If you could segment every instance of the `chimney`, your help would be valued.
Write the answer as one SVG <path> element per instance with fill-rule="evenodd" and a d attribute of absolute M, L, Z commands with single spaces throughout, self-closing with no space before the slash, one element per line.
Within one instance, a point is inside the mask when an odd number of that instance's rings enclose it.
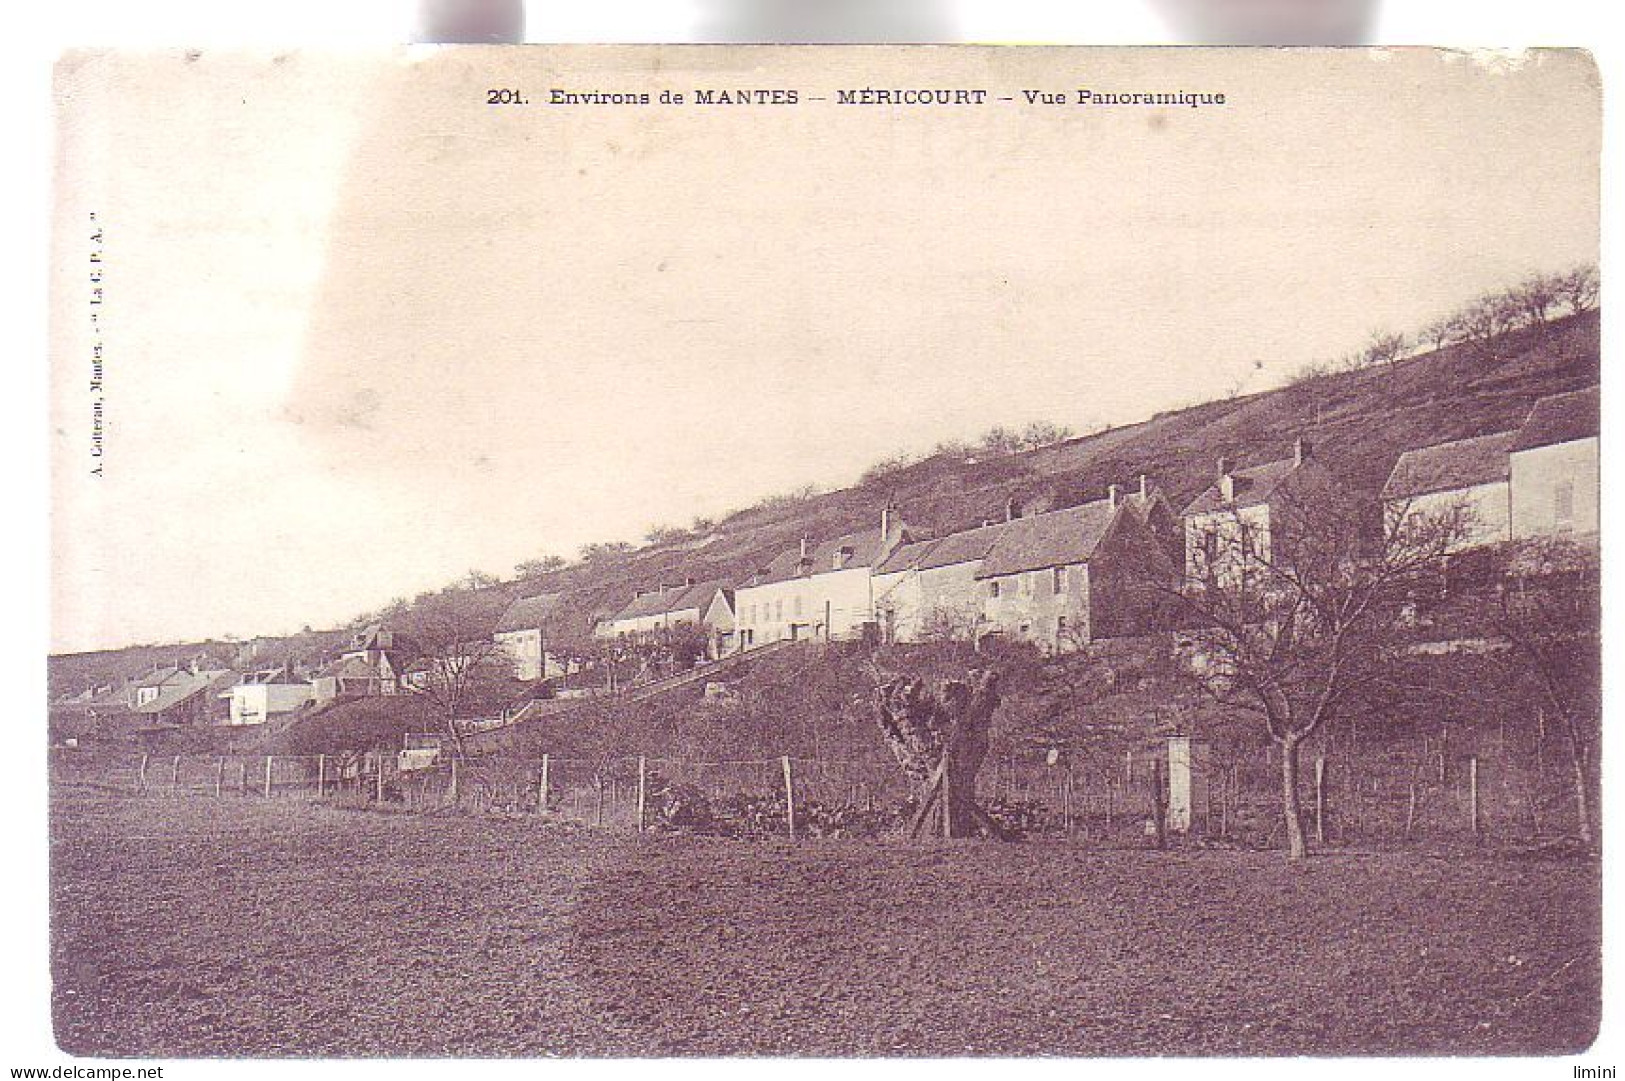
<path fill-rule="evenodd" d="M 1108 498 L 1111 508 L 1115 510 L 1121 505 L 1121 491 L 1120 486 L 1114 483 L 1108 486 Z"/>
<path fill-rule="evenodd" d="M 1148 479 L 1146 474 L 1143 473 L 1139 475 L 1139 494 L 1142 501 L 1148 501 L 1149 497 L 1149 492 Z"/>
<path fill-rule="evenodd" d="M 881 538 L 883 543 L 889 540 L 893 533 L 901 524 L 897 506 L 892 500 L 888 500 L 882 512 L 881 521 Z"/>
<path fill-rule="evenodd" d="M 1301 437 L 1294 442 L 1294 464 L 1300 466 L 1312 456 L 1313 446 L 1309 440 Z"/>
<path fill-rule="evenodd" d="M 1229 459 L 1221 457 L 1218 462 L 1218 485 L 1222 501 L 1226 503 L 1233 503 L 1235 496 L 1234 480 Z"/>
<path fill-rule="evenodd" d="M 1012 497 L 1007 500 L 1005 507 L 1005 518 L 1006 522 L 1012 522 L 1020 517 L 1020 508 L 1015 498 Z"/>
<path fill-rule="evenodd" d="M 800 538 L 799 551 L 800 560 L 804 561 L 809 558 L 809 538 L 804 535 Z"/>

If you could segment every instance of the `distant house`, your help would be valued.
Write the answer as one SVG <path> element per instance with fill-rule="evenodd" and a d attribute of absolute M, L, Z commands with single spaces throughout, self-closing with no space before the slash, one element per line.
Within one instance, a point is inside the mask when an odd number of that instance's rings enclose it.
<path fill-rule="evenodd" d="M 1098 639 L 1147 633 L 1159 627 L 1166 604 L 1165 590 L 1177 577 L 1170 556 L 1148 525 L 1143 506 L 1136 507 L 1113 486 L 1109 498 L 1016 520 L 998 528 L 994 542 L 975 573 L 983 588 L 983 635 L 999 634 L 1056 651 L 1067 651 Z"/>
<path fill-rule="evenodd" d="M 725 588 L 725 583 L 714 581 L 699 583 L 686 578 L 682 583 L 635 591 L 630 602 L 623 608 L 599 622 L 595 628 L 595 635 L 608 638 L 640 635 L 683 624 L 698 625 L 703 621 L 718 589 Z"/>
<path fill-rule="evenodd" d="M 1600 389 L 1596 387 L 1540 399 L 1510 445 L 1509 464 L 1511 535 L 1515 541 L 1556 536 L 1595 538 L 1599 530 L 1599 477 Z"/>
<path fill-rule="evenodd" d="M 885 562 L 897 548 L 911 540 L 899 512 L 890 506 L 882 512 L 879 526 L 816 544 L 807 539 L 783 553 L 738 586 L 734 597 L 739 649 L 747 649 L 783 640 L 837 640 L 857 638 L 875 621 L 875 596 L 872 570 Z"/>
<path fill-rule="evenodd" d="M 400 675 L 405 665 L 404 643 L 398 641 L 394 632 L 375 623 L 355 635 L 350 646 L 339 658 L 317 671 L 311 682 L 316 702 L 323 703 L 343 698 L 372 697 L 401 693 Z"/>
<path fill-rule="evenodd" d="M 227 708 L 221 700 L 221 692 L 233 685 L 239 677 L 235 671 L 205 668 L 195 663 L 191 666 L 176 665 L 157 669 L 137 681 L 131 690 L 130 710 L 139 725 L 146 728 L 203 726 L 221 723 L 228 718 Z"/>
<path fill-rule="evenodd" d="M 493 638 L 512 660 L 515 678 L 528 682 L 564 675 L 565 668 L 548 650 L 548 642 L 558 631 L 559 618 L 565 603 L 561 593 L 545 593 L 515 600 L 506 610 L 494 630 Z"/>
<path fill-rule="evenodd" d="M 737 625 L 734 590 L 724 582 L 702 584 L 702 589 L 710 590 L 711 599 L 703 608 L 701 622 L 709 632 L 709 654 L 714 660 L 735 650 L 737 641 Z"/>
<path fill-rule="evenodd" d="M 1389 530 L 1401 527 L 1407 521 L 1442 521 L 1455 516 L 1460 533 L 1449 546 L 1456 551 L 1508 541 L 1511 537 L 1511 496 L 1509 478 L 1509 452 L 1517 433 L 1504 432 L 1409 450 L 1400 456 L 1381 493 Z"/>
<path fill-rule="evenodd" d="M 1185 533 L 1185 569 L 1187 582 L 1230 581 L 1256 563 L 1289 556 L 1282 542 L 1295 506 L 1310 503 L 1336 484 L 1326 469 L 1313 458 L 1310 442 L 1301 439 L 1295 442 L 1293 456 L 1242 470 L 1233 469 L 1228 459 L 1219 459 L 1216 481 L 1189 504 L 1182 513 Z"/>
<path fill-rule="evenodd" d="M 229 703 L 225 723 L 232 726 L 244 726 L 264 724 L 297 711 L 315 700 L 315 691 L 310 681 L 297 679 L 287 666 L 249 674 L 225 690 L 221 696 Z"/>

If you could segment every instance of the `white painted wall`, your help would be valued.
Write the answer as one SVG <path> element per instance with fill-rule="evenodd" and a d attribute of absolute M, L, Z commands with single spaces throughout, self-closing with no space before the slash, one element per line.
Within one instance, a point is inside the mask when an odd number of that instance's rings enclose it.
<path fill-rule="evenodd" d="M 760 585 L 741 587 L 736 594 L 736 618 L 742 641 L 751 647 L 789 639 L 849 639 L 859 637 L 863 623 L 874 620 L 874 589 L 869 567 L 861 566 Z"/>
<path fill-rule="evenodd" d="M 1519 451 L 1511 455 L 1511 531 L 1513 539 L 1520 540 L 1562 535 L 1596 533 L 1599 529 L 1599 439 L 1593 437 L 1565 443 Z"/>
<path fill-rule="evenodd" d="M 235 726 L 263 724 L 277 716 L 293 712 L 314 699 L 315 693 L 311 684 L 246 684 L 234 686 L 231 690 L 229 724 Z"/>

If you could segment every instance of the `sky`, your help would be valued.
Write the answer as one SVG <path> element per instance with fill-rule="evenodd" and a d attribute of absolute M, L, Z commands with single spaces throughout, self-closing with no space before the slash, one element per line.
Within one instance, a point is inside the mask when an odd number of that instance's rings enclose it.
<path fill-rule="evenodd" d="M 517 562 L 737 508 L 803 484 L 844 485 L 883 456 L 1038 418 L 1085 430 L 1280 382 L 1301 364 L 1356 348 L 1374 328 L 1414 329 L 1480 291 L 1596 257 L 1598 104 L 1594 72 L 1582 57 L 1483 61 L 1421 53 L 1024 55 L 941 49 L 927 59 L 868 51 L 836 62 L 801 52 L 664 56 L 558 52 L 510 55 L 418 49 L 393 54 L 259 52 L 70 57 L 59 66 L 60 154 L 53 274 L 53 650 L 64 651 L 330 625 L 478 569 L 506 575 Z M 488 87 L 605 89 L 769 85 L 815 92 L 921 83 L 1003 90 L 1144 87 L 1227 91 L 1224 109 L 1103 111 L 1006 105 L 978 111 L 800 108 L 716 111 L 484 105 Z M 91 211 L 104 228 L 105 475 L 89 475 L 86 272 Z"/>

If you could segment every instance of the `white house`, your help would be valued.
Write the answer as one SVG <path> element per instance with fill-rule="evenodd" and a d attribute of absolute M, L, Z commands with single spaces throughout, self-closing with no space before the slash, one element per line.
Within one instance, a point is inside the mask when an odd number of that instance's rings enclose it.
<path fill-rule="evenodd" d="M 1509 480 L 1509 454 L 1516 432 L 1503 432 L 1407 451 L 1399 457 L 1381 493 L 1388 529 L 1402 528 L 1405 522 L 1458 516 L 1460 535 L 1452 541 L 1451 548 L 1457 551 L 1511 540 L 1511 492 Z"/>
<path fill-rule="evenodd" d="M 698 583 L 689 578 L 679 585 L 663 585 L 654 589 L 637 591 L 627 606 L 597 624 L 594 631 L 595 635 L 608 638 L 638 636 L 681 625 L 700 625 L 706 623 L 708 615 L 727 623 L 732 621 L 725 611 L 726 597 L 722 609 L 716 606 L 719 592 L 727 594 L 726 583 L 718 581 Z"/>
<path fill-rule="evenodd" d="M 558 593 L 543 593 L 535 596 L 517 599 L 507 608 L 494 630 L 493 639 L 507 653 L 513 664 L 515 678 L 528 682 L 564 675 L 564 667 L 556 661 L 547 646 L 551 633 L 555 630 L 563 603 L 563 595 Z"/>
<path fill-rule="evenodd" d="M 882 514 L 878 528 L 845 535 L 816 545 L 804 538 L 796 548 L 789 549 L 737 587 L 734 599 L 739 649 L 747 649 L 783 640 L 839 640 L 860 637 L 865 626 L 876 622 L 875 590 L 872 572 L 910 538 L 898 512 L 889 506 Z"/>
<path fill-rule="evenodd" d="M 1545 398 L 1538 401 L 1510 446 L 1509 466 L 1511 534 L 1514 541 L 1553 536 L 1573 536 L 1594 539 L 1599 530 L 1600 389 L 1595 387 Z"/>
<path fill-rule="evenodd" d="M 310 681 L 296 681 L 285 669 L 276 669 L 252 674 L 233 686 L 222 695 L 230 703 L 226 724 L 233 726 L 259 725 L 295 712 L 315 700 L 315 691 Z"/>
<path fill-rule="evenodd" d="M 1329 473 L 1313 458 L 1311 445 L 1305 440 L 1296 440 L 1292 457 L 1236 471 L 1227 459 L 1219 459 L 1216 480 L 1183 510 L 1185 571 L 1187 582 L 1200 583 L 1212 576 L 1222 582 L 1244 572 L 1250 562 L 1272 560 L 1284 521 L 1291 518 L 1294 502 L 1314 500 L 1316 491 L 1333 483 Z"/>

